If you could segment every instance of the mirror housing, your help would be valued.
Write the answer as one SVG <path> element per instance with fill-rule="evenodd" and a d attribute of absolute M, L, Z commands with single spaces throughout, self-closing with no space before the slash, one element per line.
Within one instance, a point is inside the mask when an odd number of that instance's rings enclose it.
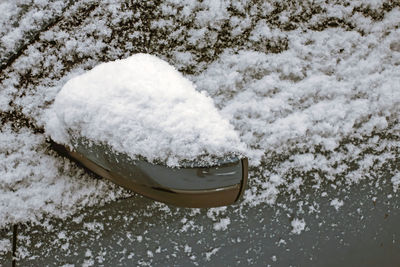
<path fill-rule="evenodd" d="M 93 144 L 89 146 L 83 144 L 86 142 L 78 142 L 73 151 L 64 146 L 51 141 L 52 148 L 62 155 L 70 158 L 79 164 L 92 172 L 113 182 L 127 189 L 157 201 L 181 207 L 200 208 L 206 208 L 230 205 L 240 200 L 243 195 L 248 179 L 248 158 L 235 158 L 220 160 L 216 165 L 210 166 L 197 166 L 193 164 L 179 168 L 172 168 L 167 166 L 152 164 L 142 160 L 133 160 L 124 154 L 115 154 L 108 146 Z"/>

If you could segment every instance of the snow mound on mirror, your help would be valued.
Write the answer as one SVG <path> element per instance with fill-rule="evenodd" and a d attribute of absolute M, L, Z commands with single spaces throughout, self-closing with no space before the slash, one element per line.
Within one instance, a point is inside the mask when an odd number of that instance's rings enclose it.
<path fill-rule="evenodd" d="M 163 163 L 169 166 L 178 166 L 181 161 L 196 160 L 205 163 L 210 163 L 217 158 L 242 154 L 245 149 L 233 127 L 228 120 L 220 115 L 212 100 L 206 93 L 196 91 L 194 85 L 166 62 L 154 56 L 146 54 L 137 54 L 125 59 L 101 64 L 89 71 L 68 81 L 57 95 L 54 104 L 49 110 L 46 131 L 54 141 L 73 147 L 77 138 L 83 137 L 92 141 L 111 146 L 116 152 L 125 153 L 134 159 L 142 157 L 151 162 Z"/>

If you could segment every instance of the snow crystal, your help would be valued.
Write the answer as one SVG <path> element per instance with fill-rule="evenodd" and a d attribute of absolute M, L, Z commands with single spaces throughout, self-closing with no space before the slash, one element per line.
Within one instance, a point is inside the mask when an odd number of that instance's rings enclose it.
<path fill-rule="evenodd" d="M 94 266 L 95 263 L 93 259 L 85 259 L 82 265 L 84 267 Z"/>
<path fill-rule="evenodd" d="M 11 251 L 11 241 L 8 239 L 0 239 L 0 256 L 10 251 Z"/>
<path fill-rule="evenodd" d="M 209 261 L 210 261 L 212 256 L 216 254 L 220 249 L 220 247 L 216 248 L 214 248 L 210 251 L 205 253 L 206 255 L 206 260 Z"/>
<path fill-rule="evenodd" d="M 191 253 L 192 252 L 192 248 L 187 244 L 185 244 L 184 248 L 184 252 L 187 253 Z"/>
<path fill-rule="evenodd" d="M 337 198 L 333 199 L 330 203 L 330 205 L 334 207 L 337 211 L 344 205 L 344 201 L 342 200 L 338 200 L 340 199 Z"/>
<path fill-rule="evenodd" d="M 393 185 L 393 191 L 396 192 L 397 192 L 398 189 L 400 184 L 400 172 L 398 172 L 398 173 L 394 175 L 391 179 L 391 181 Z"/>
<path fill-rule="evenodd" d="M 196 91 L 193 84 L 166 62 L 154 56 L 143 54 L 136 54 L 126 59 L 102 64 L 82 75 L 74 78 L 67 82 L 57 96 L 54 104 L 50 111 L 49 120 L 46 126 L 48 134 L 57 142 L 72 146 L 74 145 L 74 138 L 84 137 L 95 142 L 108 144 L 118 152 L 125 153 L 134 158 L 141 156 L 151 162 L 163 162 L 170 166 L 176 166 L 182 160 L 192 160 L 214 156 L 221 157 L 239 153 L 244 151 L 244 147 L 237 134 L 227 120 L 222 118 L 213 104 L 213 100 L 205 94 Z"/>
<path fill-rule="evenodd" d="M 87 249 L 85 253 L 85 257 L 92 257 L 92 253 L 90 249 Z"/>
<path fill-rule="evenodd" d="M 218 231 L 222 230 L 226 230 L 227 229 L 229 224 L 231 223 L 230 218 L 221 218 L 219 222 L 215 223 L 214 224 L 213 229 L 214 227 L 214 230 Z"/>
<path fill-rule="evenodd" d="M 300 234 L 305 228 L 306 224 L 304 219 L 300 219 L 296 218 L 291 221 L 292 230 L 291 233 L 296 234 Z"/>

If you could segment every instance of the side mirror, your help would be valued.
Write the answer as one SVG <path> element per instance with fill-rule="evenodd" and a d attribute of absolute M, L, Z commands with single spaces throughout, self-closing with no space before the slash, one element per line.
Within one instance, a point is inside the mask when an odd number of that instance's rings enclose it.
<path fill-rule="evenodd" d="M 224 206 L 232 204 L 241 199 L 247 184 L 248 174 L 248 162 L 247 158 L 234 158 L 226 160 L 220 160 L 217 165 L 204 167 L 193 164 L 179 168 L 173 168 L 162 165 L 155 165 L 142 160 L 133 160 L 124 154 L 115 154 L 108 146 L 92 144 L 90 147 L 79 141 L 76 146 L 76 150 L 71 150 L 64 146 L 51 141 L 52 148 L 61 154 L 70 158 L 91 171 L 125 188 L 157 201 L 182 207 L 201 208 Z"/>
<path fill-rule="evenodd" d="M 53 140 L 53 147 L 58 151 L 70 157 L 88 169 L 126 188 L 158 201 L 185 207 L 214 207 L 232 204 L 240 198 L 247 183 L 248 161 L 240 158 L 245 154 L 246 146 L 227 118 L 221 115 L 208 93 L 197 91 L 193 83 L 166 62 L 155 56 L 146 54 L 136 54 L 127 58 L 98 65 L 89 71 L 73 78 L 66 83 L 57 95 L 53 105 L 48 111 L 48 119 L 45 126 L 47 135 Z"/>

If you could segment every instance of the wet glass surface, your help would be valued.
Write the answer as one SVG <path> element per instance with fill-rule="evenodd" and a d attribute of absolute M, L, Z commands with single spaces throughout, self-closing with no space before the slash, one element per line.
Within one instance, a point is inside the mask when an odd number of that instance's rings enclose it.
<path fill-rule="evenodd" d="M 313 189 L 305 190 L 297 201 L 291 201 L 284 195 L 279 196 L 276 206 L 261 205 L 253 207 L 238 205 L 217 209 L 195 209 L 177 208 L 161 204 L 136 196 L 99 207 L 88 208 L 66 220 L 52 220 L 47 229 L 35 226 L 23 226 L 19 234 L 19 252 L 28 256 L 18 262 L 22 266 L 32 266 L 73 264 L 82 265 L 126 266 L 139 265 L 164 266 L 168 265 L 191 266 L 253 265 L 294 266 L 394 266 L 400 262 L 400 248 L 399 244 L 400 230 L 397 223 L 400 221 L 399 198 L 393 191 L 390 183 L 382 183 L 377 187 L 374 180 L 339 191 L 328 185 L 321 189 L 344 200 L 344 205 L 337 210 L 331 204 L 331 198 L 325 197 Z M 305 220 L 306 228 L 299 234 L 293 233 L 291 222 L 294 217 Z M 0 262 L 3 266 L 10 261 L 9 255 Z M 309 207 L 317 207 L 316 213 Z"/>

